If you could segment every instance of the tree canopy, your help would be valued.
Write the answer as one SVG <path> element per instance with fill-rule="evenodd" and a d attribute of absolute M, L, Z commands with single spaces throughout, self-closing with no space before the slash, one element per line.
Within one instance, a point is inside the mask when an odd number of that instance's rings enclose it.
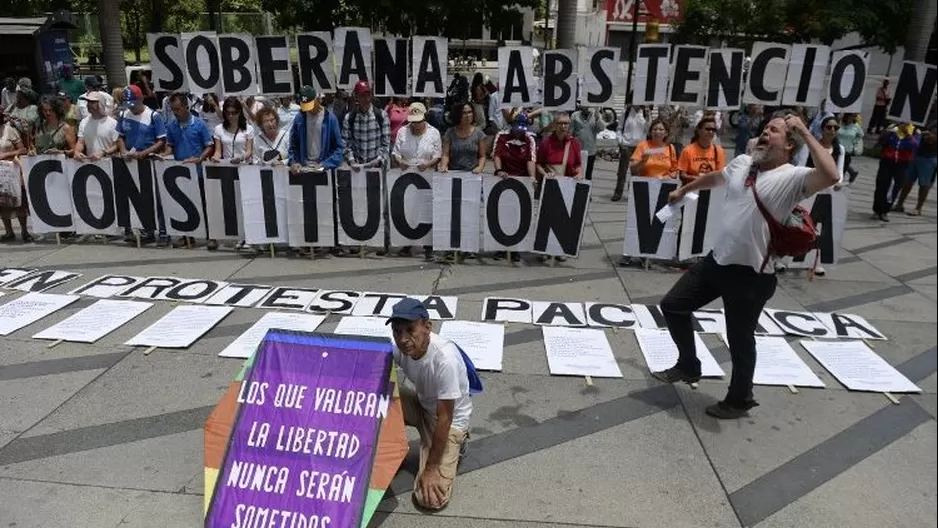
<path fill-rule="evenodd" d="M 703 42 L 713 38 L 724 40 L 733 45 L 743 45 L 759 40 L 791 43 L 816 40 L 829 44 L 853 31 L 859 33 L 865 45 L 878 47 L 891 53 L 904 42 L 912 14 L 912 0 L 896 0 L 888 3 L 878 0 L 842 0 L 836 3 L 825 0 L 686 0 L 682 22 L 678 26 L 675 39 L 680 42 Z"/>

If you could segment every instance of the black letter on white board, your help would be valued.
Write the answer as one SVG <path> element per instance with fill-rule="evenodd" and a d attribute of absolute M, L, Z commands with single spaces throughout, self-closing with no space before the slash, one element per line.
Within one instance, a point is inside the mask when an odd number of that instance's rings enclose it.
<path fill-rule="evenodd" d="M 239 179 L 238 166 L 207 166 L 203 167 L 205 180 L 218 180 L 221 186 L 222 205 L 223 209 L 224 233 L 225 236 L 237 236 L 239 232 L 239 219 L 237 214 L 236 199 L 236 191 Z"/>
<path fill-rule="evenodd" d="M 839 108 L 846 108 L 852 105 L 862 94 L 866 77 L 866 65 L 861 55 L 849 54 L 840 58 L 832 67 L 830 81 L 830 88 L 829 99 L 832 104 Z M 843 81 L 844 74 L 848 68 L 853 68 L 853 83 L 846 94 L 841 93 L 840 89 Z"/>
<path fill-rule="evenodd" d="M 590 68 L 596 80 L 600 85 L 601 90 L 597 93 L 587 92 L 585 99 L 587 103 L 603 103 L 609 100 L 612 94 L 613 88 L 613 80 L 608 77 L 602 66 L 602 61 L 607 60 L 612 61 L 614 57 L 613 49 L 601 49 L 594 53 L 590 60 Z"/>
<path fill-rule="evenodd" d="M 523 101 L 531 101 L 520 49 L 513 49 L 509 51 L 506 79 L 506 85 L 502 88 L 502 102 L 507 103 L 511 101 L 511 96 L 516 92 L 520 94 Z"/>
<path fill-rule="evenodd" d="M 548 53 L 544 55 L 544 78 L 543 103 L 545 107 L 557 107 L 561 106 L 569 100 L 573 95 L 567 82 L 568 78 L 573 74 L 573 64 L 569 57 L 560 54 L 552 53 Z M 560 88 L 560 95 L 555 97 L 556 89 Z"/>
<path fill-rule="evenodd" d="M 527 188 L 516 178 L 506 178 L 501 180 L 492 187 L 485 207 L 487 224 L 493 239 L 502 246 L 511 247 L 520 243 L 527 236 L 530 226 L 533 213 L 533 207 L 530 195 Z M 505 233 L 501 226 L 499 219 L 499 201 L 504 192 L 512 192 L 517 195 L 520 206 L 520 220 L 518 230 L 511 234 Z"/>
<path fill-rule="evenodd" d="M 197 35 L 189 41 L 185 51 L 187 68 L 190 78 L 195 85 L 192 89 L 194 93 L 197 88 L 203 91 L 213 91 L 218 84 L 220 77 L 220 70 L 218 49 L 212 40 L 202 35 Z M 203 77 L 201 72 L 198 54 L 199 48 L 204 48 L 208 56 L 208 75 Z"/>
<path fill-rule="evenodd" d="M 436 40 L 427 40 L 424 44 L 418 70 L 415 74 L 416 78 L 415 86 L 418 92 L 422 93 L 432 91 L 426 89 L 426 84 L 430 82 L 433 86 L 432 92 L 439 93 L 444 92 L 444 88 L 439 53 Z"/>
<path fill-rule="evenodd" d="M 91 164 L 86 164 L 78 167 L 73 176 L 72 189 L 73 210 L 87 225 L 95 229 L 103 230 L 113 225 L 116 219 L 116 215 L 113 200 L 113 188 L 110 176 L 99 166 Z M 90 206 L 87 190 L 87 181 L 92 178 L 97 180 L 102 190 L 103 198 L 103 209 L 100 217 L 96 217 Z"/>
<path fill-rule="evenodd" d="M 245 65 L 250 59 L 251 50 L 245 41 L 235 37 L 225 36 L 218 36 L 219 54 L 221 58 L 222 85 L 225 92 L 234 93 L 245 91 L 253 82 L 254 72 L 248 69 Z"/>
<path fill-rule="evenodd" d="M 343 86 L 349 83 L 350 78 L 354 73 L 361 80 L 369 80 L 366 60 L 363 54 L 358 31 L 349 30 L 345 32 L 345 39 L 343 56 L 340 62 L 339 77 L 336 85 Z M 371 61 L 371 57 L 366 58 Z"/>
<path fill-rule="evenodd" d="M 187 167 L 175 165 L 165 169 L 162 175 L 164 185 L 169 195 L 182 207 L 186 214 L 185 220 L 178 220 L 171 217 L 166 219 L 174 229 L 185 232 L 190 232 L 194 230 L 199 226 L 201 217 L 199 209 L 185 193 L 180 188 L 177 182 L 179 178 L 191 179 L 194 175 Z"/>
<path fill-rule="evenodd" d="M 726 64 L 726 56 L 720 53 L 711 53 L 710 59 L 706 107 L 717 107 L 720 103 L 720 92 L 724 94 L 727 107 L 739 107 L 741 102 L 741 83 L 743 71 L 744 56 L 742 52 L 733 52 L 730 56 L 730 64 Z"/>
<path fill-rule="evenodd" d="M 704 250 L 704 246 L 711 195 L 711 190 L 707 189 L 699 192 L 696 211 L 694 228 L 692 237 L 691 254 L 701 254 Z"/>
<path fill-rule="evenodd" d="M 53 211 L 46 195 L 46 180 L 51 173 L 63 173 L 62 161 L 55 159 L 38 162 L 32 168 L 28 180 L 28 187 L 29 205 L 32 212 L 49 226 L 66 228 L 72 225 L 71 214 L 58 214 Z"/>
<path fill-rule="evenodd" d="M 923 79 L 919 79 L 915 63 L 905 62 L 903 66 L 896 86 L 895 93 L 889 112 L 888 117 L 898 120 L 903 120 L 903 109 L 908 105 L 908 121 L 920 124 L 925 122 L 929 108 L 938 84 L 938 67 L 927 65 Z"/>
<path fill-rule="evenodd" d="M 327 188 L 329 183 L 328 173 L 322 172 L 308 172 L 299 174 L 289 173 L 289 185 L 293 186 L 296 185 L 300 186 L 304 204 L 303 209 L 304 235 L 304 241 L 310 243 L 319 243 L 318 224 L 317 187 L 323 187 L 330 191 L 332 190 Z"/>
<path fill-rule="evenodd" d="M 457 248 L 461 247 L 461 216 L 462 194 L 462 178 L 453 178 L 451 186 L 451 205 L 450 228 L 450 247 Z"/>
<path fill-rule="evenodd" d="M 407 47 L 408 41 L 404 39 L 375 39 L 374 44 L 374 61 L 375 93 L 378 95 L 407 94 Z M 390 49 L 393 41 L 394 48 Z"/>
<path fill-rule="evenodd" d="M 588 184 L 576 184 L 572 202 L 568 208 L 556 179 L 548 178 L 543 181 L 540 211 L 550 213 L 539 215 L 535 235 L 533 246 L 536 251 L 545 251 L 548 243 L 549 234 L 553 233 L 565 255 L 577 255 L 579 247 L 583 224 L 588 205 L 589 189 Z"/>
<path fill-rule="evenodd" d="M 817 248 L 820 252 L 820 262 L 833 262 L 834 252 L 833 222 L 832 199 L 832 194 L 823 193 L 816 195 L 810 214 L 813 221 L 820 230 L 820 234 L 817 240 Z M 792 259 L 797 262 L 803 262 L 807 255 L 803 255 Z"/>
<path fill-rule="evenodd" d="M 338 213 L 339 221 L 344 232 L 352 239 L 358 241 L 366 241 L 374 237 L 377 232 L 381 219 L 381 179 L 382 175 L 380 171 L 365 171 L 366 183 L 366 218 L 362 226 L 355 223 L 351 182 L 351 171 L 346 169 L 335 170 Z"/>
<path fill-rule="evenodd" d="M 489 298 L 485 300 L 483 321 L 497 320 L 500 311 L 504 311 L 527 312 L 530 316 L 531 308 L 531 303 L 525 300 L 515 299 Z"/>
<path fill-rule="evenodd" d="M 849 328 L 854 328 L 865 334 L 873 339 L 884 339 L 885 337 L 873 328 L 864 325 L 855 320 L 849 315 L 845 314 L 831 313 L 830 315 L 834 328 L 836 334 L 840 337 L 850 337 Z"/>
<path fill-rule="evenodd" d="M 114 179 L 115 201 L 118 225 L 125 227 L 130 227 L 130 206 L 132 206 L 145 230 L 152 231 L 156 229 L 155 192 L 152 164 L 149 160 L 141 160 L 137 162 L 139 185 L 138 188 L 123 158 L 113 157 L 112 162 L 112 172 Z"/>
<path fill-rule="evenodd" d="M 748 75 L 750 92 L 758 99 L 764 101 L 772 101 L 777 99 L 778 95 L 778 90 L 770 91 L 765 87 L 764 80 L 769 61 L 776 59 L 785 59 L 787 53 L 786 48 L 766 48 L 759 54 L 752 61 Z"/>
<path fill-rule="evenodd" d="M 669 50 L 663 47 L 645 47 L 639 46 L 638 51 L 638 60 L 647 59 L 648 65 L 644 96 L 641 100 L 650 101 L 654 100 L 659 67 L 662 60 L 667 59 Z M 666 62 L 664 67 L 668 67 Z"/>
<path fill-rule="evenodd" d="M 277 212 L 276 198 L 273 177 L 273 171 L 269 169 L 262 169 L 260 173 L 262 197 L 262 202 L 264 213 L 265 228 L 266 236 L 270 238 L 278 237 Z"/>
<path fill-rule="evenodd" d="M 702 72 L 690 69 L 690 61 L 693 59 L 701 59 L 705 58 L 707 52 L 705 48 L 695 47 L 677 47 L 672 82 L 672 88 L 671 101 L 683 104 L 697 103 L 698 94 L 686 91 L 686 86 L 689 81 L 695 81 L 700 79 Z"/>
<path fill-rule="evenodd" d="M 413 227 L 408 223 L 404 207 L 404 197 L 408 187 L 412 185 L 419 190 L 430 190 L 431 186 L 425 177 L 416 173 L 404 173 L 396 180 L 390 191 L 388 203 L 389 211 L 389 218 L 399 233 L 404 237 L 411 240 L 419 240 L 428 234 L 432 228 L 432 223 L 422 222 Z"/>
<path fill-rule="evenodd" d="M 285 36 L 255 36 L 255 43 L 260 84 L 260 92 L 267 94 L 280 94 L 292 92 L 291 82 L 277 82 L 277 72 L 290 72 L 288 59 L 275 59 L 272 52 L 276 49 L 290 50 Z"/>
<path fill-rule="evenodd" d="M 668 194 L 677 188 L 677 183 L 661 183 L 654 209 L 650 208 L 650 191 L 648 183 L 636 181 L 633 185 L 634 192 L 632 197 L 635 201 L 636 226 L 641 254 L 656 254 L 658 249 L 665 225 L 654 214 L 666 205 L 668 200 Z"/>
<path fill-rule="evenodd" d="M 171 80 L 161 80 L 158 90 L 171 92 L 179 90 L 183 87 L 185 78 L 182 69 L 170 55 L 166 48 L 178 48 L 180 44 L 180 40 L 178 36 L 174 35 L 163 35 L 155 39 L 153 45 L 153 49 L 156 60 L 164 65 L 172 76 Z"/>
<path fill-rule="evenodd" d="M 326 75 L 323 65 L 330 56 L 328 44 L 316 35 L 300 34 L 297 38 L 297 49 L 300 81 L 302 85 L 319 86 L 323 91 L 332 89 L 329 76 Z"/>

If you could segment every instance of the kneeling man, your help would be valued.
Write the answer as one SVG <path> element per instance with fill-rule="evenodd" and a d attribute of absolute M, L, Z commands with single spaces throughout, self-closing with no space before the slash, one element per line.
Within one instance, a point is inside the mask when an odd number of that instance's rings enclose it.
<path fill-rule="evenodd" d="M 416 427 L 420 435 L 419 470 L 415 479 L 414 498 L 417 505 L 428 509 L 439 510 L 446 506 L 450 500 L 462 446 L 467 441 L 472 404 L 470 398 L 470 372 L 462 354 L 456 345 L 432 332 L 432 326 L 427 309 L 417 299 L 405 298 L 395 305 L 388 323 L 392 325 L 394 344 L 394 358 L 405 376 L 414 386 L 416 392 L 400 383 L 399 388 L 406 426 Z"/>

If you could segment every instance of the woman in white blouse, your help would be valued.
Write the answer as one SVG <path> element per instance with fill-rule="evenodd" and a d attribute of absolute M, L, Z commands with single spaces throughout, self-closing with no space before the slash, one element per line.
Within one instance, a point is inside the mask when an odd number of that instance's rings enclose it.
<path fill-rule="evenodd" d="M 426 121 L 426 108 L 423 103 L 415 102 L 409 106 L 407 119 L 408 126 L 400 128 L 392 150 L 392 156 L 396 166 L 424 171 L 434 169 L 442 157 L 442 145 L 441 136 L 438 130 Z"/>
<path fill-rule="evenodd" d="M 255 121 L 259 128 L 254 143 L 254 162 L 259 164 L 278 165 L 283 165 L 288 158 L 289 134 L 289 129 L 281 129 L 280 120 L 277 110 L 269 107 L 264 107 L 255 114 Z"/>
<path fill-rule="evenodd" d="M 254 127 L 248 124 L 244 112 L 244 107 L 240 100 L 235 97 L 229 97 L 224 101 L 223 108 L 224 122 L 216 126 L 213 135 L 215 147 L 213 158 L 214 162 L 227 161 L 234 163 L 240 163 L 246 161 L 250 163 L 253 158 L 253 144 L 255 132 Z"/>

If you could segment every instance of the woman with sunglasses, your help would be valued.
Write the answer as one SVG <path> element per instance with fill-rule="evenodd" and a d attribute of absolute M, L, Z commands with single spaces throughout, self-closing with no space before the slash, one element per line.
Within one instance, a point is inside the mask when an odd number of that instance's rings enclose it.
<path fill-rule="evenodd" d="M 722 170 L 726 164 L 726 157 L 723 148 L 714 142 L 717 131 L 717 123 L 714 116 L 708 115 L 700 120 L 696 127 L 690 144 L 681 151 L 677 166 L 682 184 L 690 183 L 700 175 Z"/>
<path fill-rule="evenodd" d="M 232 163 L 250 162 L 253 157 L 253 140 L 255 133 L 254 127 L 248 124 L 244 112 L 244 106 L 238 98 L 232 96 L 225 100 L 223 106 L 224 122 L 214 128 L 214 136 L 215 147 L 213 158 L 214 162 L 228 161 Z"/>

